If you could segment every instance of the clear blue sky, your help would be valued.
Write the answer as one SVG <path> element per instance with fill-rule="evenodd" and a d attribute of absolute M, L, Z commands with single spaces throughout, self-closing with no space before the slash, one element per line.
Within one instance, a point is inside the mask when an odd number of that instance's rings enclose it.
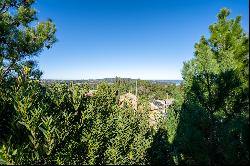
<path fill-rule="evenodd" d="M 41 21 L 50 18 L 54 21 L 57 27 L 57 34 L 58 42 L 49 50 L 43 51 L 38 59 L 40 69 L 44 72 L 43 78 L 54 79 L 82 79 L 97 78 L 116 77 L 114 76 L 147 79 L 182 79 L 181 72 L 183 61 L 190 60 L 193 56 L 195 42 L 199 41 L 201 35 L 209 36 L 208 26 L 216 21 L 217 14 L 222 7 L 227 7 L 232 10 L 231 18 L 240 15 L 243 17 L 242 24 L 247 33 L 249 28 L 248 0 L 142 0 L 39 0 L 35 3 L 35 7 L 38 11 L 38 17 Z"/>

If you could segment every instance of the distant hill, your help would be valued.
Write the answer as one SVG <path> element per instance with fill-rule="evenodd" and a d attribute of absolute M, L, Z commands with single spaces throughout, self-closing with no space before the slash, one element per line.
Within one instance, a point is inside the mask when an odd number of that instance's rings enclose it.
<path fill-rule="evenodd" d="M 149 80 L 152 81 L 160 83 L 171 83 L 179 85 L 180 84 L 184 81 L 182 80 Z"/>

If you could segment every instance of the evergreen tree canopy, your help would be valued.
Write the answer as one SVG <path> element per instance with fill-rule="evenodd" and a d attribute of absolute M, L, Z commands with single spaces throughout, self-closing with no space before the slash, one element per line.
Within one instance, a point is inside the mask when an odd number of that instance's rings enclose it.
<path fill-rule="evenodd" d="M 190 162 L 208 164 L 223 164 L 228 163 L 232 164 L 241 163 L 247 163 L 249 160 L 249 148 L 247 148 L 249 135 L 248 129 L 249 107 L 249 71 L 249 40 L 248 36 L 243 30 L 240 24 L 241 16 L 234 19 L 228 19 L 230 12 L 228 9 L 223 8 L 217 16 L 218 20 L 217 22 L 209 26 L 210 36 L 207 40 L 203 35 L 199 42 L 195 44 L 195 53 L 194 58 L 189 61 L 184 63 L 183 72 L 185 99 L 182 112 L 182 119 L 180 121 L 179 131 L 183 138 L 182 139 L 183 146 L 181 151 L 188 157 Z M 192 147 L 186 144 L 192 144 Z"/>
<path fill-rule="evenodd" d="M 24 77 L 28 76 L 31 77 L 39 77 L 42 73 L 36 68 L 36 64 L 34 60 L 34 56 L 38 55 L 44 47 L 50 48 L 56 40 L 55 35 L 56 29 L 54 25 L 51 20 L 44 22 L 38 22 L 36 15 L 36 10 L 31 6 L 36 0 L 1 0 L 0 3 L 0 81 L 8 77 L 12 77 L 18 75 Z"/>

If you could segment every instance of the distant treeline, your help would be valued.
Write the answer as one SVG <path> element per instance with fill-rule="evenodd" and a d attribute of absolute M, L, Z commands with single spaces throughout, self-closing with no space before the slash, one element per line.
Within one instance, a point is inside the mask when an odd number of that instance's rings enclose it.
<path fill-rule="evenodd" d="M 142 79 L 138 79 L 124 78 L 123 78 L 118 77 L 116 78 L 108 78 L 98 79 L 76 80 L 65 80 L 49 79 L 41 79 L 40 81 L 44 83 L 71 83 L 69 82 L 76 83 L 85 83 L 96 84 L 101 82 L 114 83 L 118 81 L 118 80 L 122 81 L 131 82 L 135 82 L 137 79 L 138 81 Z M 151 83 L 157 83 L 170 84 L 174 84 L 179 85 L 184 81 L 182 80 L 144 80 L 142 81 L 147 81 Z"/>

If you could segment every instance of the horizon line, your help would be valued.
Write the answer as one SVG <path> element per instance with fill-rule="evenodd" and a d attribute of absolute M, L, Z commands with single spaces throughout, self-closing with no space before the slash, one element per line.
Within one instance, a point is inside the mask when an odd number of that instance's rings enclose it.
<path fill-rule="evenodd" d="M 114 79 L 117 77 L 105 77 L 103 78 L 95 78 L 81 79 L 65 79 L 51 78 L 41 78 L 41 80 L 95 80 L 110 79 Z M 134 78 L 123 77 L 119 77 L 117 78 L 126 79 L 141 80 L 157 80 L 155 81 L 160 80 L 158 81 L 163 80 L 174 80 L 183 81 L 183 79 L 148 79 Z"/>

